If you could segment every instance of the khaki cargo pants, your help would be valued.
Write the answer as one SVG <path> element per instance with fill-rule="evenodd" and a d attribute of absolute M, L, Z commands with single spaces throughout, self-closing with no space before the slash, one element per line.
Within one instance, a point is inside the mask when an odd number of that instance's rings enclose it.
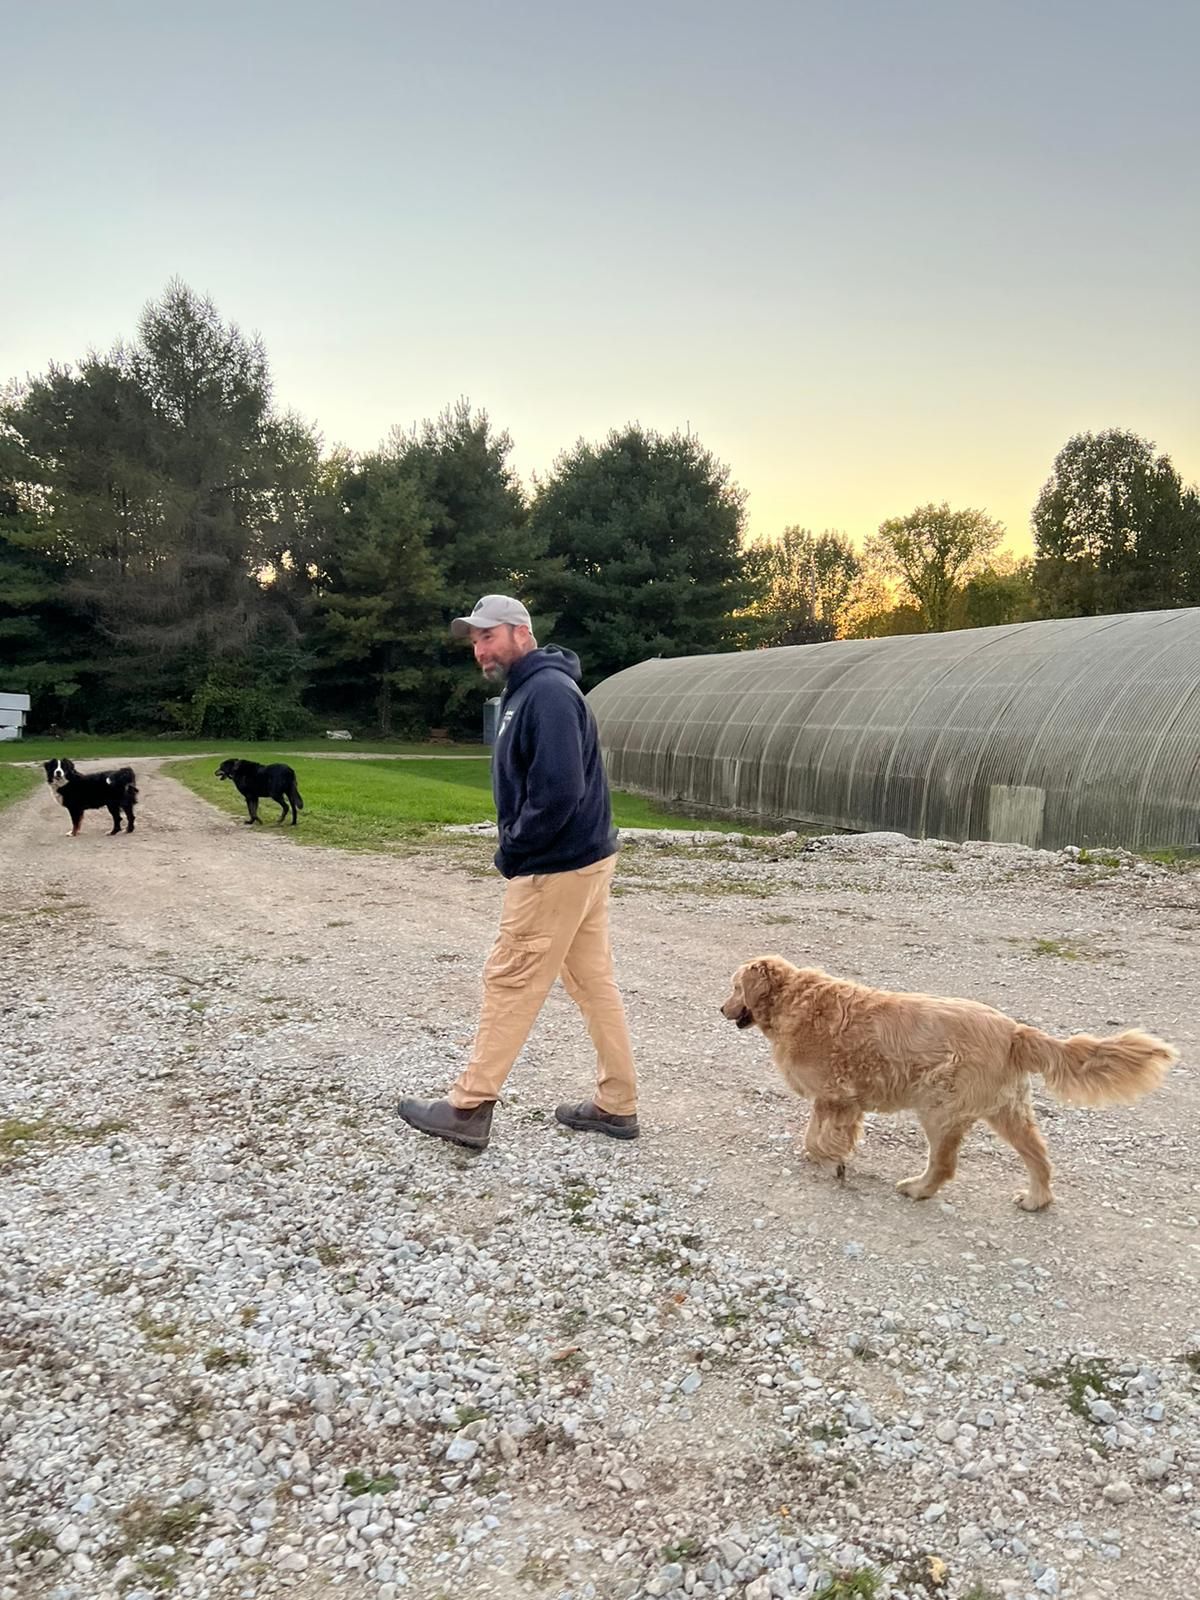
<path fill-rule="evenodd" d="M 465 1110 L 496 1099 L 555 980 L 558 976 L 582 1013 L 597 1054 L 595 1104 L 612 1114 L 627 1115 L 637 1110 L 636 1074 L 623 1003 L 615 981 L 609 926 L 609 900 L 616 855 L 578 870 L 510 879 L 506 887 L 498 935 L 484 968 L 482 1014 L 469 1062 L 448 1093 L 451 1104 Z"/>

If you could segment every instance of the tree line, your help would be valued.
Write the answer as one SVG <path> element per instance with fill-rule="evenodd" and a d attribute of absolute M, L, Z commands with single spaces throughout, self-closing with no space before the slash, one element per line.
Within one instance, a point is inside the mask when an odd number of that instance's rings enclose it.
<path fill-rule="evenodd" d="M 134 340 L 8 386 L 0 397 L 0 687 L 34 695 L 33 727 L 273 739 L 338 725 L 362 734 L 423 738 L 431 729 L 477 734 L 483 690 L 468 653 L 449 643 L 446 624 L 488 590 L 514 591 L 529 599 L 540 634 L 580 653 L 588 684 L 650 657 L 1200 603 L 1200 501 L 1163 454 L 1128 431 L 1078 435 L 1060 453 L 1034 510 L 1035 556 L 1023 562 L 997 552 L 1005 530 L 982 511 L 932 504 L 887 522 L 859 549 L 842 533 L 789 527 L 776 539 L 747 539 L 744 495 L 721 462 L 690 432 L 663 434 L 633 424 L 565 450 L 528 493 L 511 465 L 512 439 L 464 399 L 365 453 L 325 449 L 314 427 L 276 406 L 266 351 L 181 282 L 144 310 Z"/>

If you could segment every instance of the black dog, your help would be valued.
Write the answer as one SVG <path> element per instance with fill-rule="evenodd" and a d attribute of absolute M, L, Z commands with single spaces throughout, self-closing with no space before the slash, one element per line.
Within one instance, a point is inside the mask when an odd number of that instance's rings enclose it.
<path fill-rule="evenodd" d="M 113 821 L 110 837 L 121 832 L 121 812 L 125 814 L 128 834 L 134 831 L 134 810 L 139 794 L 133 770 L 129 767 L 87 774 L 79 773 L 70 758 L 59 757 L 43 763 L 47 780 L 60 802 L 69 812 L 72 822 L 71 837 L 78 835 L 85 812 L 92 809 L 107 808 Z"/>
<path fill-rule="evenodd" d="M 303 809 L 303 801 L 298 789 L 295 772 L 289 765 L 281 763 L 266 765 L 239 758 L 231 758 L 224 761 L 215 773 L 218 778 L 232 780 L 246 801 L 249 813 L 248 826 L 258 822 L 258 802 L 260 798 L 268 798 L 281 806 L 280 826 L 286 819 L 290 803 L 292 824 L 296 826 L 298 809 Z"/>

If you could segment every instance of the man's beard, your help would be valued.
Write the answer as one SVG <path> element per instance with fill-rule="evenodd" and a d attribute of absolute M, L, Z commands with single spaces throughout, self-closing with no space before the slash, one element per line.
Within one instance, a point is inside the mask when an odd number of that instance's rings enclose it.
<path fill-rule="evenodd" d="M 491 684 L 502 686 L 507 682 L 508 668 L 498 663 L 494 663 L 490 666 L 482 668 L 485 681 Z"/>

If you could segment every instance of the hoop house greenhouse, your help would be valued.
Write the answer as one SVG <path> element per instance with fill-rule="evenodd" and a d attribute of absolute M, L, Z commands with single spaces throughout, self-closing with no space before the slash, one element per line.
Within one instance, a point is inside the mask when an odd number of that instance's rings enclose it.
<path fill-rule="evenodd" d="M 786 824 L 816 824 L 834 829 L 902 831 L 914 836 L 1006 841 L 1053 848 L 1069 844 L 1144 847 L 1196 844 L 1200 814 L 1200 608 L 1029 623 L 983 629 L 647 661 L 606 679 L 591 692 L 612 783 L 669 803 Z"/>

